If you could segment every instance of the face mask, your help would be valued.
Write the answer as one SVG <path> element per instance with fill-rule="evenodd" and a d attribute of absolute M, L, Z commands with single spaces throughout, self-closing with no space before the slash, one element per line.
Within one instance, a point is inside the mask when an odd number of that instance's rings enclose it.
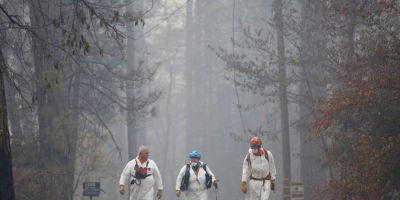
<path fill-rule="evenodd" d="M 256 154 L 260 151 L 258 149 L 252 149 L 252 153 Z"/>
<path fill-rule="evenodd" d="M 191 165 L 194 170 L 197 171 L 200 165 L 199 163 L 192 162 Z"/>

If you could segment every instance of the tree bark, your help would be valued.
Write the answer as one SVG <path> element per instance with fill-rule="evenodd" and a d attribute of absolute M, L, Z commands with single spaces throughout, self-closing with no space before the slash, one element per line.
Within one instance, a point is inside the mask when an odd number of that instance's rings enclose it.
<path fill-rule="evenodd" d="M 135 103 L 135 96 L 134 92 L 135 86 L 133 82 L 132 81 L 128 81 L 126 87 L 126 91 L 128 104 L 128 108 L 130 107 L 132 108 L 127 110 L 127 126 L 128 148 L 128 159 L 130 160 L 136 157 L 136 152 L 138 147 L 137 140 L 137 130 L 136 128 L 137 124 L 135 113 L 136 113 L 133 108 Z M 131 39 L 128 39 L 128 46 L 127 44 L 128 53 L 133 52 L 128 56 L 127 69 L 127 74 L 132 74 L 134 70 L 135 64 L 135 41 Z M 135 36 L 135 29 L 134 24 L 130 23 L 127 30 L 128 30 L 130 37 L 134 38 Z"/>
<path fill-rule="evenodd" d="M 304 195 L 305 199 L 311 199 L 316 186 L 322 186 L 325 180 L 333 177 L 333 172 L 329 164 L 327 167 L 330 178 L 326 176 L 327 172 L 318 159 L 325 150 L 325 153 L 328 149 L 327 143 L 323 135 L 319 136 L 320 141 L 309 138 L 310 129 L 309 125 L 316 117 L 316 113 L 315 98 L 325 94 L 320 92 L 325 90 L 326 85 L 313 83 L 311 81 L 316 79 L 315 76 L 323 76 L 324 73 L 318 71 L 319 67 L 317 62 L 325 57 L 322 49 L 325 42 L 324 33 L 327 27 L 319 25 L 324 23 L 324 12 L 323 7 L 320 2 L 315 2 L 312 0 L 302 0 L 301 5 L 302 19 L 300 36 L 301 38 L 300 57 L 300 61 L 299 65 L 300 69 L 300 77 L 304 80 L 301 84 L 300 95 L 304 97 L 304 103 L 299 104 L 300 111 L 300 115 L 302 119 L 302 124 L 300 129 L 301 133 L 301 155 L 302 169 L 301 169 L 304 188 Z M 312 72 L 308 69 L 314 68 L 318 69 Z M 318 61 L 314 59 L 319 57 Z M 309 34 L 311 30 L 313 33 Z"/>
<path fill-rule="evenodd" d="M 76 161 L 77 142 L 79 135 L 79 126 L 80 122 L 79 121 L 80 99 L 80 90 L 81 86 L 80 82 L 81 78 L 81 73 L 80 66 L 76 66 L 76 70 L 73 79 L 71 109 L 71 139 L 69 147 L 70 153 L 67 155 L 68 167 L 67 169 L 69 173 L 65 183 L 65 186 L 68 192 L 67 194 L 69 200 L 73 200 L 74 188 L 75 171 Z"/>
<path fill-rule="evenodd" d="M 291 176 L 290 151 L 289 116 L 288 111 L 287 88 L 288 85 L 286 77 L 285 54 L 284 33 L 284 29 L 282 9 L 282 0 L 274 0 L 274 9 L 275 13 L 274 18 L 277 37 L 278 64 L 279 82 L 279 88 L 280 110 L 281 121 L 282 143 L 283 169 L 283 177 L 290 183 Z M 288 199 L 288 191 L 284 191 L 284 199 Z"/>
<path fill-rule="evenodd" d="M 21 139 L 22 133 L 22 129 L 21 127 L 19 106 L 20 105 L 18 100 L 16 97 L 16 90 L 12 84 L 11 80 L 9 80 L 4 82 L 7 95 L 6 96 L 8 115 L 10 123 L 10 129 L 13 135 L 13 138 L 20 139 Z"/>
<path fill-rule="evenodd" d="M 347 40 L 347 54 L 345 59 L 347 63 L 345 64 L 351 64 L 351 63 L 353 60 L 355 50 L 354 45 L 354 39 L 356 24 L 356 9 L 357 1 L 355 0 L 351 0 L 347 3 L 350 4 L 346 6 L 348 6 L 346 18 L 346 26 L 344 35 Z"/>
<path fill-rule="evenodd" d="M 164 149 L 165 155 L 163 155 L 163 160 L 164 166 L 162 170 L 162 174 L 167 174 L 168 166 L 170 165 L 167 163 L 175 163 L 175 153 L 172 153 L 171 158 L 170 156 L 170 145 L 171 141 L 170 135 L 172 127 L 172 118 L 170 110 L 171 108 L 172 91 L 174 88 L 175 82 L 175 78 L 173 69 L 173 65 L 171 63 L 171 56 L 170 52 L 171 48 L 170 48 L 171 26 L 170 22 L 168 19 L 167 24 L 165 36 L 165 46 L 167 62 L 166 64 L 168 68 L 169 80 L 169 82 L 167 92 L 167 98 L 165 115 L 166 121 L 166 125 L 165 136 L 166 140 L 165 142 Z M 167 6 L 168 8 L 167 4 L 164 8 L 164 15 L 167 16 Z M 175 152 L 175 145 L 172 145 L 172 152 Z M 171 179 L 171 183 L 169 184 L 173 184 L 173 179 Z M 172 170 L 174 169 L 169 169 Z"/>
<path fill-rule="evenodd" d="M 129 160 L 135 158 L 137 155 L 137 150 L 140 142 L 144 142 L 145 138 L 144 134 L 144 125 L 143 127 L 140 120 L 142 117 L 141 112 L 143 108 L 139 108 L 136 102 L 138 98 L 145 96 L 144 83 L 140 83 L 135 80 L 127 80 L 126 85 L 126 91 L 128 107 L 127 114 L 127 123 L 128 145 L 128 154 Z M 127 47 L 127 74 L 132 77 L 139 76 L 133 73 L 144 73 L 140 76 L 147 76 L 142 68 L 146 66 L 145 56 L 145 52 L 144 54 L 146 44 L 145 41 L 145 36 L 143 30 L 143 25 L 139 22 L 137 26 L 133 22 L 129 24 L 127 29 L 129 37 Z M 145 1 L 140 0 L 134 4 L 129 3 L 130 5 L 128 8 L 129 12 L 133 12 L 133 15 L 140 15 L 140 13 L 143 13 L 143 8 Z M 142 15 L 137 17 L 143 17 Z"/>
<path fill-rule="evenodd" d="M 12 162 L 11 156 L 10 137 L 8 127 L 7 108 L 5 94 L 4 80 L 3 76 L 6 68 L 6 65 L 2 50 L 0 48 L 0 161 L 1 159 L 0 166 L 0 200 L 14 200 L 15 196 L 13 183 Z"/>
<path fill-rule="evenodd" d="M 69 159 L 74 156 L 74 145 L 76 138 L 71 132 L 71 121 L 70 114 L 66 100 L 63 81 L 63 72 L 69 69 L 59 70 L 54 66 L 56 62 L 60 62 L 60 67 L 67 67 L 68 65 L 62 66 L 63 62 L 62 54 L 61 50 L 56 47 L 60 44 L 61 35 L 60 30 L 51 25 L 47 25 L 50 20 L 56 19 L 66 13 L 62 13 L 64 8 L 59 2 L 47 0 L 43 1 L 32 2 L 30 10 L 32 26 L 37 27 L 44 27 L 36 30 L 36 35 L 32 35 L 33 47 L 33 54 L 35 70 L 36 92 L 35 98 L 37 103 L 37 110 L 39 129 L 39 149 L 37 166 L 38 172 L 39 193 L 33 195 L 33 199 L 48 200 L 56 199 L 59 200 L 71 200 L 72 196 L 69 184 L 72 176 L 74 176 L 71 164 Z"/>
<path fill-rule="evenodd" d="M 190 138 L 194 121 L 191 110 L 193 107 L 193 86 L 192 82 L 193 72 L 193 40 L 194 36 L 193 25 L 194 21 L 193 16 L 194 18 L 193 9 L 193 1 L 189 0 L 186 5 L 186 24 L 185 47 L 185 102 L 185 117 L 186 139 L 185 137 L 186 143 L 187 152 L 190 147 Z"/>

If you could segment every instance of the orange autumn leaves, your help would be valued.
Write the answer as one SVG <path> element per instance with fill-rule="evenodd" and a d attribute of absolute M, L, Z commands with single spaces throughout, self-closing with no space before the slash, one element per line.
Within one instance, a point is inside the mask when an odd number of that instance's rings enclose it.
<path fill-rule="evenodd" d="M 329 153 L 341 156 L 331 156 L 331 159 L 337 159 L 337 162 L 335 162 L 336 176 L 325 185 L 325 187 L 317 189 L 315 193 L 314 199 L 320 200 L 333 199 L 350 199 L 354 200 L 385 199 L 385 195 L 390 195 L 391 187 L 390 178 L 395 175 L 390 173 L 395 170 L 397 159 L 392 159 L 399 155 L 400 151 L 399 145 L 400 141 L 399 137 L 395 136 L 384 138 L 379 142 L 369 135 L 363 134 L 350 134 L 341 136 L 344 140 L 335 140 Z"/>
<path fill-rule="evenodd" d="M 326 199 L 350 199 L 354 200 L 385 199 L 385 196 L 389 198 L 398 183 L 393 177 L 400 172 L 396 167 L 400 162 L 400 75 L 400 69 L 396 66 L 385 65 L 374 68 L 366 68 L 355 71 L 353 75 L 344 77 L 339 86 L 324 99 L 320 99 L 318 103 L 322 106 L 317 113 L 317 118 L 312 125 L 317 134 L 328 136 L 331 142 L 329 150 L 325 155 L 325 162 L 333 167 L 336 175 L 323 187 L 317 190 L 314 198 L 319 200 Z"/>
<path fill-rule="evenodd" d="M 386 66 L 380 68 L 360 70 L 350 76 L 344 78 L 343 83 L 345 83 L 331 93 L 328 98 L 318 100 L 319 105 L 323 107 L 317 111 L 318 118 L 312 123 L 312 128 L 322 131 L 337 123 L 354 117 L 358 114 L 376 110 L 378 113 L 381 105 L 390 107 L 393 111 L 400 112 L 400 108 L 396 101 L 400 101 L 400 79 L 399 72 Z"/>
<path fill-rule="evenodd" d="M 400 42 L 389 42 L 384 40 L 380 42 L 370 42 L 377 45 L 362 44 L 366 47 L 374 46 L 374 48 L 365 48 L 362 56 L 358 55 L 352 62 L 338 68 L 342 74 L 340 79 L 332 84 L 327 96 L 318 100 L 319 107 L 316 119 L 311 125 L 317 136 L 323 135 L 329 138 L 329 149 L 324 155 L 324 162 L 334 168 L 334 177 L 322 187 L 316 190 L 314 199 L 321 200 L 359 200 L 392 199 L 395 192 L 399 191 L 400 181 L 395 177 L 400 177 L 400 118 Z"/>

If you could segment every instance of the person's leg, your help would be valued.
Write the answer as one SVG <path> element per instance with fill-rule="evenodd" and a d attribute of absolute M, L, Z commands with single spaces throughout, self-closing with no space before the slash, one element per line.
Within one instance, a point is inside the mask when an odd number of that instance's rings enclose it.
<path fill-rule="evenodd" d="M 249 200 L 260 200 L 261 196 L 261 191 L 263 190 L 262 185 L 262 181 L 250 180 L 249 183 Z"/>
<path fill-rule="evenodd" d="M 199 200 L 208 200 L 208 192 L 209 191 L 205 190 L 201 192 L 199 196 L 200 197 Z"/>
<path fill-rule="evenodd" d="M 261 192 L 261 200 L 268 200 L 270 195 L 271 187 L 271 182 L 268 180 L 266 180 L 264 184 L 263 188 Z"/>

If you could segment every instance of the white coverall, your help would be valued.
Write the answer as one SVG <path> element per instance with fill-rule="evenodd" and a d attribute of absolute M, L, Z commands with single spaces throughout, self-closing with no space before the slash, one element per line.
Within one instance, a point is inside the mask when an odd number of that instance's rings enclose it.
<path fill-rule="evenodd" d="M 265 157 L 265 155 L 257 156 L 252 153 L 251 149 L 249 149 L 250 165 L 247 159 L 247 154 L 243 162 L 242 182 L 245 181 L 247 182 L 247 178 L 251 176 L 255 178 L 261 179 L 267 177 L 270 172 L 271 180 L 275 180 L 276 180 L 276 170 L 274 161 L 273 156 L 271 152 L 266 150 L 268 155 L 268 161 Z M 271 181 L 269 180 L 254 180 L 250 179 L 249 181 L 247 193 L 248 193 L 248 200 L 268 200 L 270 194 L 271 186 Z"/>
<path fill-rule="evenodd" d="M 187 190 L 182 193 L 184 193 L 183 198 L 183 199 L 188 200 L 207 200 L 208 198 L 208 192 L 206 186 L 206 179 L 205 174 L 206 174 L 203 168 L 203 162 L 200 162 L 199 170 L 197 176 L 196 174 L 192 167 L 190 165 L 190 170 L 189 185 Z M 181 169 L 178 175 L 176 183 L 176 190 L 180 190 L 181 181 L 185 174 L 186 170 L 186 165 L 184 165 Z M 214 175 L 207 165 L 206 164 L 206 168 L 208 172 L 208 174 L 212 176 L 212 182 L 213 184 L 216 179 Z"/>
<path fill-rule="evenodd" d="M 160 172 L 155 162 L 150 159 L 142 164 L 137 158 L 128 162 L 121 175 L 119 183 L 121 185 L 125 185 L 135 174 L 135 165 L 137 161 L 138 166 L 145 168 L 148 161 L 149 162 L 147 168 L 148 168 L 147 173 L 149 176 L 144 179 L 141 179 L 141 185 L 127 183 L 130 185 L 130 200 L 154 200 L 154 186 L 159 190 L 163 189 L 162 181 Z"/>

